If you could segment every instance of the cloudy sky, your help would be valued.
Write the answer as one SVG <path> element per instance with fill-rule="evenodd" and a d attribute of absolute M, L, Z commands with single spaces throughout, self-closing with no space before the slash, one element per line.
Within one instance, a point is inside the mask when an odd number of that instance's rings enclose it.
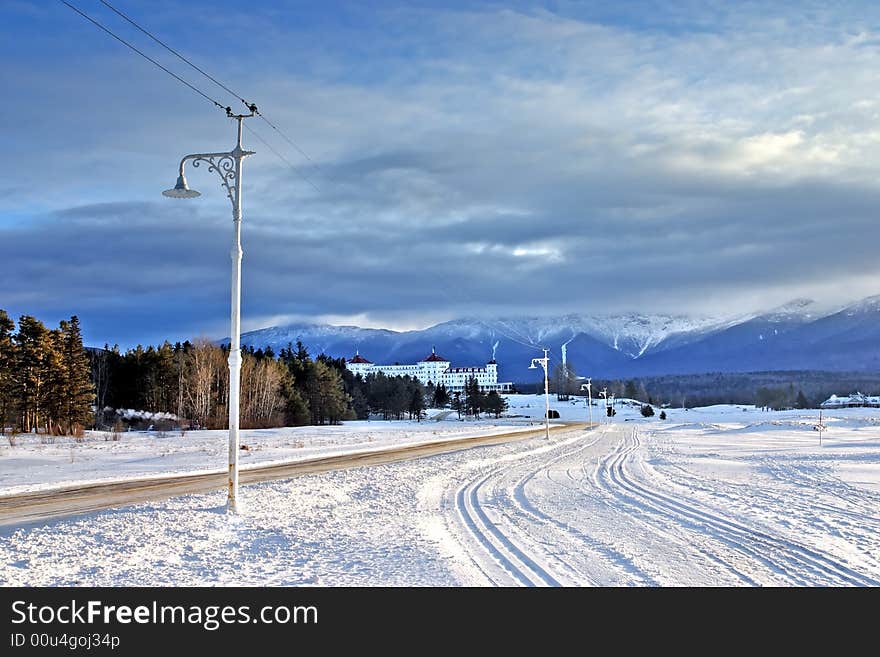
<path fill-rule="evenodd" d="M 259 119 L 249 123 L 292 167 L 248 132 L 244 139 L 257 155 L 246 161 L 245 176 L 243 307 L 245 329 L 304 319 L 396 328 L 420 327 L 455 317 L 630 310 L 719 314 L 754 310 L 806 296 L 828 303 L 880 293 L 880 6 L 875 2 L 735 2 L 350 2 L 110 0 L 228 86 L 255 102 L 299 146 L 295 149 Z M 173 184 L 179 159 L 184 153 L 232 148 L 235 126 L 213 106 L 55 1 L 3 0 L 0 16 L 6 166 L 0 188 L 0 308 L 54 322 L 78 313 L 90 344 L 131 344 L 227 334 L 231 214 L 218 181 L 203 169 L 188 171 L 189 183 L 204 195 L 193 201 L 166 200 L 159 193 Z M 154 44 L 95 0 L 69 0 L 225 104 L 236 100 Z"/>

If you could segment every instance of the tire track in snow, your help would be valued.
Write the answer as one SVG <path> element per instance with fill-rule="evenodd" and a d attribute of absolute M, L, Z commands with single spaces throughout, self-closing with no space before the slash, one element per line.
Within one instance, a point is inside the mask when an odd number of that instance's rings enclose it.
<path fill-rule="evenodd" d="M 486 475 L 462 485 L 456 492 L 455 503 L 458 513 L 471 534 L 500 567 L 522 586 L 561 586 L 560 582 L 538 564 L 511 541 L 489 518 L 481 507 L 479 499 L 479 490 L 492 477 L 501 472 L 504 468 L 496 468 Z M 482 567 L 483 572 L 495 583 L 500 583 Z"/>
<path fill-rule="evenodd" d="M 814 575 L 832 578 L 833 583 L 839 583 L 863 586 L 877 586 L 878 582 L 817 551 L 785 539 L 778 538 L 728 519 L 693 505 L 671 498 L 657 490 L 648 489 L 637 483 L 627 471 L 626 464 L 641 444 L 634 430 L 630 446 L 625 444 L 607 461 L 606 476 L 611 483 L 641 501 L 643 505 L 692 527 L 711 530 L 711 536 L 749 555 L 774 570 L 806 585 L 815 583 L 814 579 L 805 577 L 802 568 Z M 772 559 L 764 554 L 767 549 L 783 561 Z"/>
<path fill-rule="evenodd" d="M 625 575 L 635 579 L 635 583 L 641 585 L 657 585 L 657 581 L 636 566 L 630 558 L 616 550 L 612 547 L 558 519 L 538 509 L 529 498 L 526 491 L 526 486 L 540 472 L 546 472 L 548 480 L 566 489 L 584 495 L 581 490 L 572 488 L 554 480 L 549 474 L 552 466 L 565 459 L 581 453 L 592 447 L 605 437 L 607 430 L 603 428 L 599 437 L 584 446 L 553 459 L 527 474 L 516 483 L 513 489 L 513 498 L 523 512 L 534 518 L 539 522 L 556 528 L 593 551 L 606 558 L 610 564 L 623 571 Z M 591 584 L 599 584 L 591 580 Z"/>
<path fill-rule="evenodd" d="M 585 462 L 581 467 L 584 478 L 579 480 L 572 476 L 570 468 L 567 472 L 568 477 L 575 481 L 593 480 L 593 485 L 611 495 L 613 499 L 622 501 L 636 512 L 630 517 L 650 528 L 656 534 L 664 537 L 672 543 L 680 545 L 684 544 L 689 548 L 695 550 L 710 562 L 715 564 L 731 574 L 744 584 L 754 586 L 759 585 L 752 577 L 718 555 L 717 550 L 712 547 L 689 541 L 680 534 L 671 531 L 654 523 L 649 522 L 642 517 L 645 509 L 654 510 L 636 500 L 631 500 L 621 495 L 615 486 L 611 485 L 602 478 L 603 466 L 607 474 L 610 463 L 617 459 L 622 447 L 622 442 L 613 450 L 597 463 L 596 470 L 591 474 L 587 472 Z M 588 495 L 582 491 L 582 495 Z M 696 528 L 699 532 L 702 528 Z"/>
<path fill-rule="evenodd" d="M 528 586 L 562 586 L 557 574 L 551 573 L 549 567 L 539 562 L 549 559 L 557 562 L 561 570 L 572 571 L 571 566 L 558 557 L 545 554 L 540 556 L 532 555 L 511 536 L 504 534 L 497 523 L 488 516 L 479 499 L 479 492 L 488 481 L 506 471 L 514 464 L 568 446 L 583 439 L 580 434 L 573 438 L 557 443 L 545 444 L 521 453 L 502 457 L 503 465 L 462 484 L 451 498 L 460 522 L 471 539 L 479 546 L 480 550 L 475 552 L 465 545 L 472 560 L 483 575 L 494 584 L 506 584 L 505 579 L 511 579 L 518 584 Z M 501 510 L 502 515 L 508 518 L 507 528 L 510 533 L 517 535 L 520 539 L 524 538 L 522 531 L 517 528 L 510 517 Z M 489 555 L 491 564 L 481 563 L 480 552 Z M 502 581 L 490 571 L 497 570 L 501 567 Z"/>

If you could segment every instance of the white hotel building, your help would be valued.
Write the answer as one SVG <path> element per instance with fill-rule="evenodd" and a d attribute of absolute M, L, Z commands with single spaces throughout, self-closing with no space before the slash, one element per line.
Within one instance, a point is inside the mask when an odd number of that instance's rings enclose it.
<path fill-rule="evenodd" d="M 451 367 L 450 362 L 438 354 L 432 348 L 432 353 L 415 364 L 376 365 L 358 353 L 346 363 L 347 368 L 352 372 L 366 378 L 369 374 L 381 372 L 388 376 L 409 376 L 417 379 L 424 385 L 431 383 L 437 386 L 444 385 L 449 392 L 463 391 L 468 380 L 472 377 L 476 379 L 481 391 L 486 392 L 494 390 L 498 392 L 511 392 L 512 382 L 498 382 L 497 364 L 495 360 L 491 360 L 483 367 Z"/>

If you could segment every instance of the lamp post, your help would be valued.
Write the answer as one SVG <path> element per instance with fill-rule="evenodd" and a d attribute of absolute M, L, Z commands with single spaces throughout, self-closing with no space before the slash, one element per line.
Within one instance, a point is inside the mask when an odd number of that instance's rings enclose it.
<path fill-rule="evenodd" d="M 190 161 L 194 168 L 205 162 L 209 172 L 216 172 L 232 204 L 233 228 L 233 243 L 231 253 L 231 319 L 229 364 L 229 404 L 228 487 L 227 510 L 234 513 L 238 511 L 238 498 L 239 476 L 238 468 L 239 434 L 240 375 L 241 365 L 240 338 L 241 263 L 242 255 L 241 241 L 242 167 L 244 158 L 255 153 L 242 148 L 242 120 L 254 116 L 256 106 L 251 106 L 251 113 L 235 115 L 227 108 L 227 115 L 237 121 L 237 141 L 233 150 L 228 152 L 191 154 L 183 157 L 179 167 L 179 174 L 175 187 L 162 192 L 165 196 L 173 198 L 194 198 L 200 196 L 199 192 L 189 188 L 184 173 L 185 164 Z"/>
<path fill-rule="evenodd" d="M 608 415 L 608 401 L 609 401 L 607 393 L 607 387 L 602 389 L 599 393 L 599 394 L 605 401 L 605 406 L 606 414 L 605 412 L 606 418 Z M 610 421 L 606 419 L 606 422 Z"/>
<path fill-rule="evenodd" d="M 544 348 L 544 357 L 532 359 L 529 369 L 537 369 L 537 364 L 539 364 L 543 367 L 544 373 L 545 403 L 545 438 L 549 441 L 549 395 L 548 372 L 549 357 L 548 355 L 549 349 Z"/>
<path fill-rule="evenodd" d="M 587 383 L 581 385 L 581 390 L 587 390 L 588 395 L 589 423 L 591 429 L 593 422 L 592 411 L 591 388 L 591 378 L 587 378 Z"/>

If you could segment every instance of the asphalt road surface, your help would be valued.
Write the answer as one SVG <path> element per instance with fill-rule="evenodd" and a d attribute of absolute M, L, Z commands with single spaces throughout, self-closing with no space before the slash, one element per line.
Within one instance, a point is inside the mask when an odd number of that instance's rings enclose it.
<path fill-rule="evenodd" d="M 171 475 L 164 477 L 141 478 L 68 487 L 4 496 L 0 496 L 0 526 L 17 525 L 172 497 L 179 495 L 209 492 L 227 487 L 227 472 L 212 472 L 203 474 Z M 372 451 L 322 457 L 289 463 L 273 464 L 240 470 L 240 481 L 242 485 L 315 473 L 403 461 L 481 446 L 494 445 L 533 437 L 544 432 L 542 427 L 533 431 L 522 431 L 452 440 L 436 441 Z M 586 426 L 586 424 L 566 424 L 551 427 L 551 433 Z"/>

